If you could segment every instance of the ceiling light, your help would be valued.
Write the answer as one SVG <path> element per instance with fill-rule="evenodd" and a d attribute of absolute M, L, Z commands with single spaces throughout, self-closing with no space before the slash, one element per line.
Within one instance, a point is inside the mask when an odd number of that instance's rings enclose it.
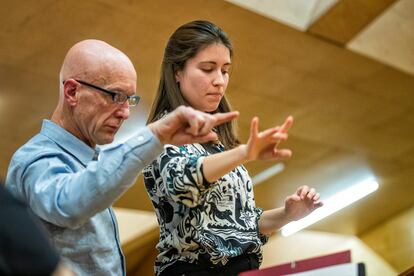
<path fill-rule="evenodd" d="M 323 201 L 324 205 L 320 208 L 316 210 L 306 217 L 297 221 L 291 222 L 282 227 L 281 232 L 283 236 L 288 236 L 295 233 L 308 226 L 332 214 L 349 205 L 373 192 L 377 190 L 379 185 L 377 181 L 372 178 L 368 178 L 342 191 Z"/>
<path fill-rule="evenodd" d="M 253 177 L 252 176 L 252 181 L 253 185 L 257 185 L 265 181 L 279 173 L 283 171 L 285 167 L 286 166 L 282 163 L 278 163 L 261 172 Z"/>

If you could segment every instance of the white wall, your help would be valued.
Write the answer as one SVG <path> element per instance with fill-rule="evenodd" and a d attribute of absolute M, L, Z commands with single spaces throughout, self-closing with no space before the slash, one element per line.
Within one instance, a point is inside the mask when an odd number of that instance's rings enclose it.
<path fill-rule="evenodd" d="M 367 274 L 369 276 L 374 276 L 378 275 L 385 276 L 394 276 L 398 273 L 376 253 L 355 236 L 351 236 L 328 233 L 313 231 L 302 231 L 288 237 L 283 237 L 279 235 L 275 235 L 270 238 L 268 243 L 264 247 L 264 259 L 261 268 L 267 267 L 288 262 L 330 254 L 346 250 L 351 250 L 351 256 L 352 262 L 361 262 L 365 263 Z"/>

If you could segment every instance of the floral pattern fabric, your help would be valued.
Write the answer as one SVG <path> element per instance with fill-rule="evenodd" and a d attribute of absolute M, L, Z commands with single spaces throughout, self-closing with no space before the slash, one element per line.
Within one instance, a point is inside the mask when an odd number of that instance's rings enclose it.
<path fill-rule="evenodd" d="M 268 238 L 260 234 L 258 230 L 258 220 L 263 211 L 255 206 L 253 188 L 250 176 L 244 166 L 239 166 L 213 183 L 209 183 L 203 176 L 203 160 L 205 156 L 224 151 L 224 147 L 218 143 L 211 143 L 207 145 L 191 144 L 178 147 L 170 145 L 166 145 L 162 154 L 150 165 L 145 168 L 143 173 L 146 188 L 155 210 L 160 227 L 160 240 L 156 247 L 159 252 L 155 265 L 157 275 L 170 265 L 178 260 L 208 266 L 221 266 L 226 264 L 230 258 L 246 253 L 258 255 L 260 264 L 262 257 L 262 246 Z"/>

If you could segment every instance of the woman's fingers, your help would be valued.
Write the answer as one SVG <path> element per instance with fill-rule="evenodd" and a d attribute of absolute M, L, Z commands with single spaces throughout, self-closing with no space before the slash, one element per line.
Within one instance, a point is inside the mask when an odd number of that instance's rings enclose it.
<path fill-rule="evenodd" d="M 277 149 L 273 148 L 273 157 L 278 158 L 290 158 L 292 155 L 292 151 L 289 149 Z"/>
<path fill-rule="evenodd" d="M 251 138 L 254 138 L 258 136 L 258 129 L 259 119 L 258 117 L 254 117 L 251 122 L 250 130 L 250 134 Z"/>
<path fill-rule="evenodd" d="M 292 116 L 288 116 L 285 121 L 283 125 L 281 126 L 280 131 L 280 132 L 285 133 L 287 133 L 292 125 L 293 123 L 293 118 Z"/>

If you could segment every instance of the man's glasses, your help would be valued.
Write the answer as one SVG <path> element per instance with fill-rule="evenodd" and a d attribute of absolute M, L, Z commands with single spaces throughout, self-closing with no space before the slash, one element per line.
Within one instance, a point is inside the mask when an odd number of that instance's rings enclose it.
<path fill-rule="evenodd" d="M 112 99 L 113 102 L 119 104 L 123 104 L 127 101 L 129 106 L 135 106 L 139 103 L 140 97 L 136 95 L 132 96 L 129 96 L 123 93 L 116 92 L 108 90 L 87 82 L 75 79 L 75 81 L 76 81 L 81 84 L 95 89 L 101 92 L 111 95 Z"/>

